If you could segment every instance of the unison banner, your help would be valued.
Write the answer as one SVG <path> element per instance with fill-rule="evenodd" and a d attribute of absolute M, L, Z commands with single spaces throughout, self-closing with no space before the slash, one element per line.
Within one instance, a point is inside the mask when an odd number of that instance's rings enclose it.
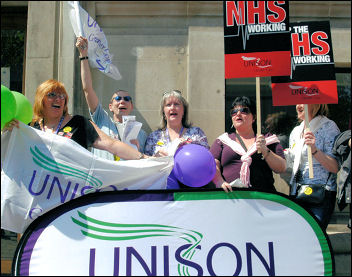
<path fill-rule="evenodd" d="M 289 5 L 288 1 L 224 1 L 223 9 L 224 17 L 225 70 L 225 79 L 234 78 L 256 77 L 269 76 L 284 76 L 290 74 L 290 44 L 289 21 Z"/>
<path fill-rule="evenodd" d="M 88 193 L 104 190 L 149 189 L 166 189 L 167 178 L 173 167 L 173 157 L 153 158 L 141 160 L 122 161 L 116 162 L 100 158 L 96 156 L 73 141 L 64 137 L 34 129 L 20 122 L 20 129 L 14 128 L 13 132 L 6 132 L 1 135 L 1 228 L 21 234 L 34 219 L 57 206 Z"/>
<path fill-rule="evenodd" d="M 194 189 L 180 192 L 170 191 L 140 191 L 102 192 L 84 196 L 56 208 L 33 222 L 22 237 L 15 254 L 13 271 L 15 275 L 103 276 L 113 275 L 118 276 L 246 276 L 315 276 L 332 275 L 334 266 L 330 243 L 317 222 L 306 210 L 283 195 L 252 191 L 244 189 L 228 193 L 218 190 L 207 190 Z"/>
<path fill-rule="evenodd" d="M 320 21 L 318 22 L 303 22 L 290 24 L 291 30 L 292 56 L 292 68 L 291 73 L 286 76 L 279 76 L 272 77 L 272 94 L 274 106 L 302 104 L 321 104 L 338 103 L 337 85 L 336 81 L 331 36 L 329 21 Z"/>

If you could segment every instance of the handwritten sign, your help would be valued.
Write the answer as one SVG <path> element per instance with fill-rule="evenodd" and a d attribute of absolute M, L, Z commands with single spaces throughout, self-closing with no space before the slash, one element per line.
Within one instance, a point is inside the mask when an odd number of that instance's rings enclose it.
<path fill-rule="evenodd" d="M 69 13 L 70 18 L 71 22 L 74 32 L 77 37 L 81 35 L 88 39 L 88 49 L 89 63 L 92 68 L 97 68 L 101 72 L 116 80 L 120 80 L 121 76 L 117 67 L 112 64 L 112 60 L 113 56 L 110 54 L 107 40 L 103 31 L 98 24 L 78 3 L 74 3 L 75 1 L 68 1 Z"/>
<path fill-rule="evenodd" d="M 336 81 L 332 46 L 329 21 L 322 21 L 320 22 L 304 22 L 291 24 L 292 66 L 290 75 L 283 77 L 272 77 L 272 94 L 274 106 L 302 104 L 319 104 L 338 103 L 337 85 Z"/>

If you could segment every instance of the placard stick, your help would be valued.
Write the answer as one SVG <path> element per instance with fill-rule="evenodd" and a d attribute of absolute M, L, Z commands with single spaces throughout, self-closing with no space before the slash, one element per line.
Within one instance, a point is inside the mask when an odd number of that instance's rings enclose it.
<path fill-rule="evenodd" d="M 261 109 L 260 92 L 260 77 L 256 77 L 256 104 L 257 122 L 257 137 L 261 135 Z M 260 150 L 257 151 L 260 155 L 261 151 Z"/>
<path fill-rule="evenodd" d="M 307 144 L 308 155 L 309 173 L 309 178 L 314 178 L 313 168 L 312 157 L 311 146 L 308 146 Z M 309 126 L 308 107 L 308 104 L 304 104 L 305 122 L 305 129 L 306 131 L 310 131 Z"/>

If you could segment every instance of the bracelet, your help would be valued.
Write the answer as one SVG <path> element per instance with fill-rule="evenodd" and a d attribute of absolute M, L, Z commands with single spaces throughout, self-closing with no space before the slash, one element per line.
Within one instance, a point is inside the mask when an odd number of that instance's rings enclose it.
<path fill-rule="evenodd" d="M 81 61 L 87 59 L 88 61 L 88 56 L 84 56 L 86 57 L 79 57 L 79 58 Z"/>
<path fill-rule="evenodd" d="M 311 154 L 314 155 L 319 151 L 317 150 L 313 153 Z"/>
<path fill-rule="evenodd" d="M 271 150 L 269 149 L 268 148 L 267 154 L 264 156 L 262 156 L 262 160 L 266 159 L 269 154 L 270 154 Z"/>

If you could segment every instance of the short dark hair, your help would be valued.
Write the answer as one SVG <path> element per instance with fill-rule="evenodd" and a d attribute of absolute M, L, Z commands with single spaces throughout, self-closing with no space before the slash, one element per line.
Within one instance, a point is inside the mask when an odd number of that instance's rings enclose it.
<path fill-rule="evenodd" d="M 255 118 L 256 114 L 256 108 L 255 103 L 251 98 L 244 96 L 239 96 L 241 97 L 236 97 L 234 101 L 232 102 L 231 106 L 231 110 L 236 106 L 248 107 L 249 108 L 251 113 L 252 113 Z"/>

